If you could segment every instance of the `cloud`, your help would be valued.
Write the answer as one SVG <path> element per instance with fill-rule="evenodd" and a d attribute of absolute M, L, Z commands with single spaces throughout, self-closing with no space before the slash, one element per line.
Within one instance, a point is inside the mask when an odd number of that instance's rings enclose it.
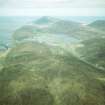
<path fill-rule="evenodd" d="M 0 15 L 17 15 L 22 16 L 26 15 L 30 16 L 35 15 L 60 15 L 64 16 L 64 15 L 68 16 L 66 15 L 75 16 L 93 16 L 91 15 L 96 16 L 100 16 L 104 15 L 105 9 L 104 10 L 105 6 L 105 0 L 0 0 Z M 98 8 L 103 8 L 101 9 Z"/>
<path fill-rule="evenodd" d="M 23 8 L 33 8 L 31 9 L 40 8 L 100 8 L 105 7 L 105 0 L 0 0 L 0 7 L 3 8 L 20 8 L 18 9 Z"/>
<path fill-rule="evenodd" d="M 50 7 L 61 7 L 68 3 L 69 0 L 3 0 L 5 1 L 1 0 L 0 3 L 1 6 L 3 4 L 4 7 L 7 8 L 5 7 L 10 8 L 40 8 L 43 7 L 41 8 Z"/>
<path fill-rule="evenodd" d="M 105 8 L 57 8 L 51 9 L 45 8 L 47 9 L 43 8 L 45 9 L 40 9 L 36 8 L 38 9 L 4 9 L 2 10 L 1 8 L 0 13 L 0 15 L 5 16 L 105 16 L 105 12 L 104 14 L 105 11 Z"/>
<path fill-rule="evenodd" d="M 2 7 L 6 5 L 7 3 L 8 5 L 9 0 L 0 0 L 0 7 Z"/>

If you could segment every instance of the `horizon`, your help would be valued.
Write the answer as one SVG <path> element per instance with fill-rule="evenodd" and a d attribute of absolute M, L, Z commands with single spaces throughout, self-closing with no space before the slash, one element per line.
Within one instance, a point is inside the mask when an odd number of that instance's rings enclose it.
<path fill-rule="evenodd" d="M 16 9 L 0 8 L 0 16 L 105 16 L 105 8 L 39 8 L 33 9 L 29 8 L 23 9 Z"/>
<path fill-rule="evenodd" d="M 100 20 L 105 20 L 105 16 L 46 16 L 48 17 L 57 18 L 63 20 L 72 21 L 76 22 L 89 24 L 95 21 Z M 15 21 L 20 21 L 18 20 L 22 21 L 25 21 L 30 22 L 38 19 L 43 17 L 45 16 L 0 16 L 1 20 L 1 24 L 2 23 L 9 20 L 10 21 L 13 23 Z"/>

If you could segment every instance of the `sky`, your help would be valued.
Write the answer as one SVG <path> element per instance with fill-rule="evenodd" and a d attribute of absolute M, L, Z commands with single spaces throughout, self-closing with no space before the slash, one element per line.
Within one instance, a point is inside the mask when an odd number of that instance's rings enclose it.
<path fill-rule="evenodd" d="M 81 15 L 84 16 L 104 16 L 105 14 L 105 0 L 0 0 L 0 15 L 7 16 L 13 15 L 14 16 L 21 16 L 19 15 L 25 16 L 23 15 L 28 16 L 30 16 L 35 15 L 33 16 L 42 15 L 59 15 L 60 17 L 60 15 L 64 16 L 62 15 L 77 16 Z"/>

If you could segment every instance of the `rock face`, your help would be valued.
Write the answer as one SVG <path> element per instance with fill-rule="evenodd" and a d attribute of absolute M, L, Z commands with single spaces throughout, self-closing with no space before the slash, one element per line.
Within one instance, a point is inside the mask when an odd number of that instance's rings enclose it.
<path fill-rule="evenodd" d="M 77 44 L 77 42 L 76 43 L 72 42 L 72 44 L 67 42 L 62 42 L 61 38 L 59 37 L 58 39 L 50 37 L 52 38 L 50 40 L 56 42 L 56 46 L 51 44 L 47 43 L 49 41 L 49 35 L 53 35 L 55 31 L 53 32 L 49 31 L 45 31 L 49 29 L 47 28 L 39 28 L 37 27 L 35 22 L 31 27 L 31 29 L 29 26 L 25 26 L 16 31 L 13 36 L 14 43 L 16 43 L 13 48 L 10 49 L 10 50 L 5 57 L 3 64 L 2 63 L 3 67 L 0 71 L 0 105 L 105 105 L 105 75 L 105 71 L 101 71 L 97 68 L 88 64 L 77 57 L 73 54 L 71 46 Z M 34 40 L 27 40 L 34 37 L 35 39 L 35 36 L 44 36 L 48 37 L 48 40 L 42 41 L 42 42 Z M 49 17 L 47 21 L 45 18 L 47 17 L 43 17 L 49 24 Z M 29 32 L 29 34 L 24 34 L 25 32 Z M 53 27 L 49 25 L 50 29 Z M 50 22 L 52 23 L 52 17 Z M 81 41 L 78 43 L 81 44 Z M 55 33 L 58 35 L 61 35 L 59 34 Z M 63 27 L 62 24 L 61 27 Z M 65 37 L 67 37 L 66 34 Z M 69 34 L 68 37 L 70 37 Z M 41 24 L 42 20 L 40 23 Z M 15 36 L 18 35 L 20 36 Z"/>

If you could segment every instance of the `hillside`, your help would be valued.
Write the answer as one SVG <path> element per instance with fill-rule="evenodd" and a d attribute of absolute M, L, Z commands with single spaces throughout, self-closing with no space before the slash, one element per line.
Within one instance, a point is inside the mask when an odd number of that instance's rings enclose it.
<path fill-rule="evenodd" d="M 46 16 L 44 16 L 42 17 L 37 20 L 32 22 L 32 23 L 40 25 L 44 24 L 42 25 L 49 24 L 53 23 L 59 20 L 57 19 L 52 17 Z"/>
<path fill-rule="evenodd" d="M 83 24 L 71 21 L 63 20 L 58 19 L 50 17 L 43 17 L 39 19 L 16 30 L 13 35 L 12 39 L 13 41 L 13 45 L 6 53 L 2 52 L 0 54 L 0 105 L 105 105 L 105 70 L 98 68 L 101 67 L 105 67 L 105 59 L 104 55 L 105 51 L 104 44 L 105 46 L 105 41 L 104 34 L 96 29 L 86 25 L 84 26 Z M 98 63 L 98 67 L 96 66 Z"/>
<path fill-rule="evenodd" d="M 105 20 L 96 20 L 96 21 L 88 25 L 99 30 L 105 31 Z"/>
<path fill-rule="evenodd" d="M 34 104 L 41 105 L 65 105 L 69 104 L 74 105 L 105 105 L 104 102 L 105 94 L 103 88 L 105 86 L 104 77 L 105 77 L 104 72 L 98 70 L 86 64 L 75 57 L 74 56 L 63 49 L 57 50 L 59 48 L 49 46 L 45 44 L 42 44 L 34 42 L 28 42 L 30 43 L 26 43 L 20 44 L 13 48 L 8 54 L 5 60 L 5 64 L 3 68 L 0 73 L 0 98 L 1 96 L 0 103 L 3 105 L 22 105 L 36 105 Z M 64 53 L 62 54 L 59 52 L 63 51 Z"/>
<path fill-rule="evenodd" d="M 74 37 L 75 39 L 82 40 L 86 40 L 91 38 L 105 36 L 105 34 L 99 31 L 96 30 L 98 29 L 94 29 L 89 26 L 84 25 L 86 26 L 83 25 L 83 24 L 71 21 L 63 20 L 58 19 L 50 17 L 43 17 L 35 21 L 30 24 L 28 24 L 25 26 L 24 26 L 17 30 L 15 32 L 13 35 L 14 39 L 18 41 L 23 39 L 27 39 L 27 38 L 31 37 L 31 38 L 37 35 L 43 34 L 45 35 L 46 33 L 59 35 L 62 34 L 68 35 L 70 37 Z"/>
<path fill-rule="evenodd" d="M 82 58 L 97 66 L 99 66 L 101 68 L 105 69 L 105 38 L 93 38 L 95 39 L 86 40 L 88 41 L 83 41 L 82 43 L 84 46 L 85 47 L 77 48 L 77 52 L 79 52 L 81 56 L 81 58 Z"/>

